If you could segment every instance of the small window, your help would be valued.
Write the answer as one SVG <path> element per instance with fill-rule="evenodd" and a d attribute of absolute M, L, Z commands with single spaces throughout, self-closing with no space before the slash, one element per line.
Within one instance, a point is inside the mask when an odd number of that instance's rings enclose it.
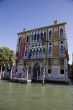
<path fill-rule="evenodd" d="M 52 33 L 53 32 L 49 31 L 49 38 L 52 38 Z"/>
<path fill-rule="evenodd" d="M 51 74 L 51 69 L 48 69 L 48 74 Z"/>
<path fill-rule="evenodd" d="M 50 46 L 48 52 L 50 55 L 52 52 L 52 48 Z"/>
<path fill-rule="evenodd" d="M 41 41 L 43 38 L 43 33 L 41 31 Z"/>
<path fill-rule="evenodd" d="M 35 48 L 33 51 L 33 57 L 35 54 Z"/>
<path fill-rule="evenodd" d="M 16 71 L 17 73 L 17 69 L 16 67 Z"/>
<path fill-rule="evenodd" d="M 19 44 L 21 40 L 21 37 L 19 37 Z"/>
<path fill-rule="evenodd" d="M 49 51 L 52 51 L 52 49 L 53 48 L 49 47 Z"/>
<path fill-rule="evenodd" d="M 29 36 L 27 34 L 27 42 L 29 42 Z"/>
<path fill-rule="evenodd" d="M 60 37 L 63 38 L 63 29 L 60 29 Z"/>
<path fill-rule="evenodd" d="M 64 74 L 64 69 L 61 69 L 60 72 L 62 74 Z"/>
<path fill-rule="evenodd" d="M 28 58 L 31 58 L 32 54 L 32 50 L 31 48 L 28 54 Z"/>
<path fill-rule="evenodd" d="M 26 48 L 25 55 L 26 57 L 27 55 L 27 50 Z"/>
<path fill-rule="evenodd" d="M 61 41 L 61 44 L 63 44 L 63 41 Z"/>
<path fill-rule="evenodd" d="M 39 41 L 39 32 L 37 35 L 37 41 Z"/>
<path fill-rule="evenodd" d="M 36 32 L 34 35 L 34 41 L 36 41 Z"/>
<path fill-rule="evenodd" d="M 51 46 L 52 44 L 50 41 L 49 45 Z"/>
<path fill-rule="evenodd" d="M 62 46 L 61 45 L 60 52 L 61 53 L 63 54 L 64 52 L 64 47 Z"/>

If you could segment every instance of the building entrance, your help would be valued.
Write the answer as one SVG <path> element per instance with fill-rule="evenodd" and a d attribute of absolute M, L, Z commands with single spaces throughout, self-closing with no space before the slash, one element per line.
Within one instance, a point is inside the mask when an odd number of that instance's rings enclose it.
<path fill-rule="evenodd" d="M 33 68 L 33 79 L 38 80 L 40 75 L 40 65 L 37 63 L 36 63 Z"/>

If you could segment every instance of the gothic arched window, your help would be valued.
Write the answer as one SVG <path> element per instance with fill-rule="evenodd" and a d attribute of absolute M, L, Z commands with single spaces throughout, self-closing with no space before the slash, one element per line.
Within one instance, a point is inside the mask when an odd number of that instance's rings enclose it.
<path fill-rule="evenodd" d="M 44 32 L 44 39 L 46 39 L 46 32 Z"/>
<path fill-rule="evenodd" d="M 63 44 L 63 41 L 61 41 L 61 44 Z"/>
<path fill-rule="evenodd" d="M 27 34 L 27 42 L 29 42 L 29 36 Z"/>
<path fill-rule="evenodd" d="M 42 49 L 39 50 L 39 55 L 42 55 Z"/>
<path fill-rule="evenodd" d="M 37 41 L 39 41 L 39 32 L 37 35 Z"/>
<path fill-rule="evenodd" d="M 34 35 L 34 41 L 36 41 L 36 32 Z"/>
<path fill-rule="evenodd" d="M 49 39 L 52 38 L 52 31 L 49 31 Z"/>
<path fill-rule="evenodd" d="M 50 42 L 49 45 L 50 46 L 53 44 Z"/>
<path fill-rule="evenodd" d="M 21 40 L 21 35 L 19 38 L 19 44 Z"/>
<path fill-rule="evenodd" d="M 64 47 L 62 45 L 60 48 L 60 54 L 64 54 Z"/>
<path fill-rule="evenodd" d="M 63 29 L 60 29 L 60 37 L 63 38 L 63 33 L 64 35 L 63 30 Z"/>
<path fill-rule="evenodd" d="M 26 57 L 27 55 L 27 50 L 26 48 L 25 55 Z"/>
<path fill-rule="evenodd" d="M 50 49 L 48 50 L 50 55 L 52 52 L 52 47 L 49 47 L 49 48 Z"/>
<path fill-rule="evenodd" d="M 43 38 L 43 33 L 41 31 L 41 41 Z"/>
<path fill-rule="evenodd" d="M 33 51 L 33 57 L 35 54 L 35 48 Z"/>

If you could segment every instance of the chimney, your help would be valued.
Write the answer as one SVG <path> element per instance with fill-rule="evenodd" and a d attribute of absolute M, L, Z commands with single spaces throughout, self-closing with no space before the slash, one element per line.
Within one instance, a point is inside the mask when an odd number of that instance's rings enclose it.
<path fill-rule="evenodd" d="M 25 28 L 24 27 L 23 32 L 25 32 Z"/>
<path fill-rule="evenodd" d="M 55 20 L 54 23 L 54 25 L 57 25 L 57 20 Z"/>

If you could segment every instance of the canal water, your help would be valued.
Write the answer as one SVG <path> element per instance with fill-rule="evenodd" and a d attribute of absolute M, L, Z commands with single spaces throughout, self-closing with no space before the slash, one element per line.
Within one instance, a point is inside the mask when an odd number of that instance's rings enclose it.
<path fill-rule="evenodd" d="M 73 110 L 73 86 L 66 85 L 46 84 L 44 85 L 46 86 L 42 86 L 42 84 L 26 84 L 28 85 L 24 84 L 14 83 L 3 81 L 0 80 L 0 110 Z"/>

